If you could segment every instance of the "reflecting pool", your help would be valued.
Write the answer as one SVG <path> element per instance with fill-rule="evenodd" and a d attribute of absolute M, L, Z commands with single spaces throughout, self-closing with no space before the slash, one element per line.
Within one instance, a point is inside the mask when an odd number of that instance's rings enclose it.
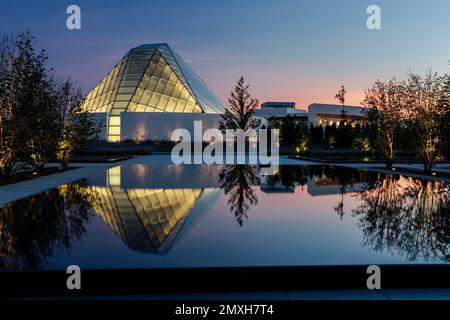
<path fill-rule="evenodd" d="M 242 165 L 232 166 L 206 165 L 179 166 L 173 165 L 125 165 L 112 168 L 75 183 L 65 185 L 0 207 L 0 270 L 63 269 L 73 263 L 85 269 L 114 268 L 150 268 L 256 266 L 333 265 L 430 263 L 446 263 L 450 261 L 450 184 L 383 173 L 330 166 L 282 166 L 270 176 L 261 175 L 258 167 Z"/>

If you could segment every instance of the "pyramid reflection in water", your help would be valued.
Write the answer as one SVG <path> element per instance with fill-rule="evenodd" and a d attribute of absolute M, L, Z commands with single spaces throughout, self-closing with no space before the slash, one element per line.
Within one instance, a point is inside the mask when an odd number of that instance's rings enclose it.
<path fill-rule="evenodd" d="M 198 201 L 209 201 L 212 195 L 219 192 L 214 183 L 205 185 L 206 180 L 212 181 L 208 177 L 216 175 L 219 168 L 208 168 L 206 172 L 210 171 L 207 177 L 203 177 L 206 168 L 197 168 L 183 169 L 182 173 L 173 166 L 166 166 L 151 170 L 147 167 L 136 165 L 123 167 L 116 167 L 109 169 L 106 173 L 106 185 L 97 182 L 91 183 L 92 192 L 97 194 L 97 199 L 90 204 L 95 211 L 123 242 L 132 250 L 143 252 L 152 252 L 167 253 L 191 212 L 196 205 Z M 169 189 L 163 185 L 166 181 L 170 181 L 174 187 Z M 191 220 L 198 220 L 193 216 Z M 136 187 L 127 187 L 132 185 Z"/>

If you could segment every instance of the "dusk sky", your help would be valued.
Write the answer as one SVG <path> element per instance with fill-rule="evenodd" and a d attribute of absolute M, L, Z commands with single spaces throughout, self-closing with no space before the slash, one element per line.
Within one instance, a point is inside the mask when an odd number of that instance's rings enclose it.
<path fill-rule="evenodd" d="M 434 71 L 449 72 L 450 48 L 450 0 L 421 1 L 417 0 L 344 0 L 340 1 L 312 0 L 269 1 L 255 0 L 224 0 L 116 1 L 44 1 L 0 0 L 0 34 L 15 34 L 29 28 L 37 40 L 37 48 L 45 48 L 49 56 L 49 64 L 61 75 L 79 81 L 86 92 L 94 87 L 130 48 L 146 43 L 167 42 L 208 84 L 225 103 L 238 77 L 244 75 L 251 86 L 251 94 L 261 101 L 295 101 L 298 108 L 305 108 L 312 102 L 335 103 L 334 95 L 343 83 L 348 89 L 347 104 L 359 104 L 367 87 L 377 78 L 387 79 L 395 75 L 404 76 L 410 71 L 424 73 L 430 68 Z M 66 25 L 66 7 L 74 3 L 81 7 L 81 30 L 67 30 Z M 366 26 L 366 8 L 372 4 L 380 5 L 382 29 L 370 31 Z"/>

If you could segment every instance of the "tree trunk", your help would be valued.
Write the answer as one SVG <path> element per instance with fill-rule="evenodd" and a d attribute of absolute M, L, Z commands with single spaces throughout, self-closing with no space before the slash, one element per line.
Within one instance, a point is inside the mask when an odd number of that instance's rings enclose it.
<path fill-rule="evenodd" d="M 391 160 L 387 160 L 386 159 L 385 164 L 386 169 L 391 170 L 393 165 L 393 162 Z"/>
<path fill-rule="evenodd" d="M 432 162 L 428 163 L 429 162 L 424 162 L 424 173 L 429 174 L 431 173 L 432 168 L 433 164 Z"/>

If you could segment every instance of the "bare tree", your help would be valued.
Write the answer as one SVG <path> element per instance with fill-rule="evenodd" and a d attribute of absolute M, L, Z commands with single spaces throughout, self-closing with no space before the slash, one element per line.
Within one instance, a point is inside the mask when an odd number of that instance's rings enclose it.
<path fill-rule="evenodd" d="M 345 100 L 346 90 L 344 85 L 342 85 L 340 89 L 336 95 L 335 94 L 335 98 L 339 101 L 342 106 L 342 112 L 341 110 L 342 120 L 343 124 L 345 124 L 345 117 L 346 113 L 345 108 Z"/>

